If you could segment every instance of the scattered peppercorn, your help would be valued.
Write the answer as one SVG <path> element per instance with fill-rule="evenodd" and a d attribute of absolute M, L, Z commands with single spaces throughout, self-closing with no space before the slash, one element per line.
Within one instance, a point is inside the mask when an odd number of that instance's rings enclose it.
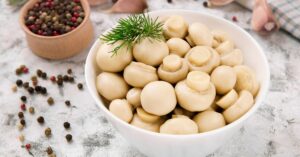
<path fill-rule="evenodd" d="M 25 138 L 23 134 L 22 133 L 19 137 L 20 142 L 24 142 Z"/>
<path fill-rule="evenodd" d="M 72 74 L 72 69 L 68 69 L 67 72 L 68 74 Z"/>
<path fill-rule="evenodd" d="M 38 69 L 36 72 L 37 76 L 40 77 L 41 77 L 43 72 L 41 71 L 43 70 Z"/>
<path fill-rule="evenodd" d="M 83 87 L 82 83 L 78 83 L 77 86 L 80 91 L 81 89 L 82 91 Z"/>
<path fill-rule="evenodd" d="M 22 69 L 18 68 L 15 70 L 16 75 L 18 75 L 22 74 Z"/>
<path fill-rule="evenodd" d="M 21 104 L 20 106 L 21 110 L 25 111 L 26 109 L 26 105 L 25 104 Z"/>
<path fill-rule="evenodd" d="M 238 21 L 236 16 L 233 16 L 232 19 L 232 21 L 237 22 Z"/>
<path fill-rule="evenodd" d="M 48 147 L 46 151 L 48 155 L 51 155 L 53 152 L 52 148 L 50 147 Z"/>
<path fill-rule="evenodd" d="M 27 89 L 29 86 L 29 82 L 24 82 L 23 84 L 23 88 Z"/>
<path fill-rule="evenodd" d="M 63 76 L 61 75 L 57 75 L 57 79 L 59 80 L 63 80 Z"/>
<path fill-rule="evenodd" d="M 44 122 L 44 118 L 41 116 L 40 115 L 37 119 L 37 121 L 38 123 L 43 124 Z"/>
<path fill-rule="evenodd" d="M 73 83 L 74 81 L 74 77 L 69 76 L 69 82 Z"/>
<path fill-rule="evenodd" d="M 46 128 L 45 131 L 45 135 L 48 137 L 52 136 L 51 135 L 51 129 L 50 128 Z"/>
<path fill-rule="evenodd" d="M 37 81 L 37 77 L 36 76 L 32 76 L 31 79 L 33 81 Z"/>
<path fill-rule="evenodd" d="M 172 3 L 172 0 L 167 0 L 168 3 Z"/>
<path fill-rule="evenodd" d="M 30 151 L 29 150 L 31 149 L 31 145 L 30 144 L 26 144 L 25 146 L 26 150 Z"/>
<path fill-rule="evenodd" d="M 26 102 L 27 101 L 27 97 L 25 96 L 21 96 L 20 98 L 22 102 Z"/>
<path fill-rule="evenodd" d="M 70 106 L 71 104 L 69 100 L 66 100 L 65 102 L 66 106 Z"/>
<path fill-rule="evenodd" d="M 33 86 L 37 86 L 38 85 L 38 81 L 32 81 Z"/>
<path fill-rule="evenodd" d="M 47 79 L 47 73 L 43 72 L 41 76 L 43 79 Z"/>
<path fill-rule="evenodd" d="M 13 84 L 12 87 L 12 91 L 15 92 L 17 91 L 17 86 Z"/>
<path fill-rule="evenodd" d="M 203 2 L 203 6 L 207 8 L 208 7 L 208 3 L 209 2 L 205 1 Z"/>
<path fill-rule="evenodd" d="M 18 130 L 21 130 L 19 131 L 23 130 L 24 126 L 25 125 L 19 124 L 18 125 Z"/>
<path fill-rule="evenodd" d="M 34 88 L 32 87 L 28 87 L 27 91 L 31 94 L 35 93 L 34 92 Z"/>
<path fill-rule="evenodd" d="M 27 74 L 29 71 L 30 70 L 26 67 L 25 66 L 22 70 L 23 73 Z"/>
<path fill-rule="evenodd" d="M 19 112 L 18 115 L 18 116 L 20 119 L 24 118 L 24 116 L 23 112 Z"/>
<path fill-rule="evenodd" d="M 68 122 L 64 122 L 63 126 L 64 126 L 65 129 L 69 129 L 70 127 L 70 123 Z"/>
<path fill-rule="evenodd" d="M 29 107 L 29 113 L 34 114 L 35 110 L 34 107 L 30 106 L 32 107 Z"/>
<path fill-rule="evenodd" d="M 70 142 L 72 139 L 72 135 L 71 134 L 67 134 L 65 137 L 68 142 Z"/>
<path fill-rule="evenodd" d="M 42 87 L 40 86 L 35 86 L 35 91 L 38 93 L 40 93 L 42 89 Z"/>
<path fill-rule="evenodd" d="M 63 86 L 63 80 L 62 79 L 58 79 L 57 82 L 58 86 Z"/>
<path fill-rule="evenodd" d="M 19 79 L 16 81 L 16 85 L 20 87 L 21 86 L 23 85 L 23 81 Z"/>
<path fill-rule="evenodd" d="M 69 76 L 65 75 L 63 77 L 63 81 L 66 82 L 70 81 L 69 80 Z"/>
<path fill-rule="evenodd" d="M 47 100 L 48 104 L 50 105 L 54 104 L 54 99 L 51 97 L 50 96 Z"/>
<path fill-rule="evenodd" d="M 41 87 L 41 93 L 44 95 L 48 94 L 47 93 L 47 89 L 45 87 Z"/>
<path fill-rule="evenodd" d="M 55 76 L 51 76 L 50 79 L 52 82 L 56 82 L 56 77 Z"/>
<path fill-rule="evenodd" d="M 26 124 L 25 120 L 23 119 L 21 119 L 20 122 L 21 125 L 25 126 Z"/>

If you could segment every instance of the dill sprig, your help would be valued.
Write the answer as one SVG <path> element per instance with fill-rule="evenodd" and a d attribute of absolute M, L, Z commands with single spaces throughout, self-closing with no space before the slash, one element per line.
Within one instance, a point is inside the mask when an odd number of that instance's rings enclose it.
<path fill-rule="evenodd" d="M 123 18 L 119 20 L 117 26 L 114 28 L 109 32 L 108 33 L 101 36 L 100 39 L 105 42 L 109 44 L 115 44 L 115 43 L 120 41 L 120 44 L 114 48 L 111 52 L 114 55 L 116 55 L 118 51 L 121 47 L 127 47 L 127 49 L 131 49 L 135 43 L 139 43 L 142 39 L 146 38 L 150 38 L 156 40 L 162 40 L 163 38 L 163 31 L 162 27 L 163 25 L 162 23 L 158 21 L 158 18 L 154 19 L 150 18 L 149 15 L 141 14 L 139 15 L 132 15 L 127 18 Z"/>

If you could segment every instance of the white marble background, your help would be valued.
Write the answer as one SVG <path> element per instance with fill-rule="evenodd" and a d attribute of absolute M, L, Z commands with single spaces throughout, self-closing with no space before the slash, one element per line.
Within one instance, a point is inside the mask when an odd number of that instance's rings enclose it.
<path fill-rule="evenodd" d="M 249 29 L 249 22 L 252 14 L 236 4 L 216 9 L 207 9 L 202 7 L 202 1 L 186 0 L 173 0 L 173 4 L 168 4 L 166 0 L 149 0 L 149 11 L 176 8 L 210 12 L 229 19 L 233 16 L 237 16 L 239 25 L 245 29 L 258 41 L 265 51 L 271 68 L 271 83 L 270 90 L 262 106 L 255 115 L 248 119 L 243 128 L 229 142 L 209 157 L 272 157 L 300 157 L 300 60 L 299 41 L 282 31 L 269 36 L 262 37 Z M 34 106 L 36 110 L 36 115 L 25 114 L 27 126 L 23 131 L 27 142 L 31 143 L 33 156 L 46 156 L 45 150 L 47 146 L 51 146 L 58 156 L 86 156 L 117 157 L 115 156 L 139 157 L 144 156 L 140 153 L 121 137 L 105 118 L 97 107 L 86 89 L 82 91 L 78 91 L 76 86 L 68 84 L 61 90 L 47 81 L 39 81 L 43 85 L 48 86 L 49 95 L 55 99 L 56 103 L 51 108 L 46 102 L 47 97 L 38 95 L 30 98 L 28 103 Z M 49 74 L 66 73 L 67 68 L 72 68 L 76 76 L 76 82 L 84 82 L 84 66 L 87 50 L 79 55 L 69 59 L 60 61 L 51 61 L 34 56 L 28 48 L 23 34 L 18 23 L 18 9 L 7 6 L 6 0 L 2 0 L 0 4 L 0 125 L 0 156 L 19 157 L 30 156 L 25 149 L 20 148 L 21 144 L 18 140 L 19 131 L 16 127 L 20 102 L 19 97 L 23 95 L 28 95 L 26 91 L 20 89 L 16 94 L 10 90 L 17 78 L 14 74 L 14 70 L 21 64 L 27 64 L 32 74 L 38 68 L 44 69 Z M 103 7 L 94 7 L 92 11 L 91 19 L 94 23 L 97 36 L 115 23 L 118 18 L 126 15 L 108 15 L 103 12 Z M 47 125 L 52 128 L 53 136 L 49 139 L 44 138 L 44 130 Z M 36 118 L 40 115 L 44 116 L 46 122 L 44 126 L 37 125 Z M 68 132 L 72 134 L 74 139 L 72 143 L 68 144 L 64 137 Z M 69 121 L 73 128 L 69 131 L 65 130 L 62 125 L 64 121 Z M 64 104 L 65 99 L 70 99 L 75 108 L 67 108 Z M 22 80 L 30 79 L 30 75 L 23 75 Z"/>

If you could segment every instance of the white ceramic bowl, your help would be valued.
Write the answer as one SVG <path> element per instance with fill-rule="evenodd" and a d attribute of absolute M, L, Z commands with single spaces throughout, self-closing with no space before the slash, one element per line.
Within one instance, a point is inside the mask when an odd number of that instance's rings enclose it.
<path fill-rule="evenodd" d="M 244 63 L 254 69 L 261 86 L 254 105 L 248 112 L 239 119 L 232 123 L 221 128 L 208 132 L 190 135 L 171 135 L 155 133 L 138 128 L 124 122 L 112 114 L 105 106 L 103 101 L 97 92 L 95 83 L 96 77 L 99 73 L 99 69 L 97 68 L 95 58 L 97 50 L 101 43 L 97 40 L 92 47 L 87 58 L 85 68 L 85 76 L 88 89 L 99 107 L 103 112 L 107 118 L 125 139 L 147 156 L 152 157 L 193 157 L 195 156 L 200 157 L 211 153 L 221 146 L 226 144 L 226 141 L 241 128 L 245 121 L 247 119 L 255 112 L 262 103 L 268 89 L 270 78 L 268 63 L 263 51 L 257 42 L 245 31 L 236 25 L 222 18 L 215 16 L 194 11 L 172 10 L 165 10 L 161 11 L 149 12 L 151 17 L 171 15 L 182 15 L 189 23 L 198 22 L 204 23 L 206 25 L 211 29 L 220 29 L 228 33 L 232 38 L 237 47 L 242 50 L 244 58 Z"/>

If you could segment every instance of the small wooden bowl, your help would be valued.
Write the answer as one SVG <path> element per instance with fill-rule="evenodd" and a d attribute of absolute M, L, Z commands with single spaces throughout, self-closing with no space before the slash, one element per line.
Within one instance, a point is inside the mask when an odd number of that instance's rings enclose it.
<path fill-rule="evenodd" d="M 25 17 L 29 9 L 33 7 L 33 5 L 39 0 L 30 0 L 22 7 L 19 19 L 20 24 L 26 35 L 27 42 L 30 49 L 37 55 L 44 58 L 53 59 L 62 59 L 70 57 L 75 55 L 81 52 L 88 46 L 93 38 L 94 34 L 92 23 L 90 19 L 90 8 L 88 2 L 85 0 L 81 0 L 81 2 L 85 15 L 84 19 L 81 24 L 71 31 L 65 34 L 60 35 L 56 36 L 42 36 L 34 33 L 29 30 L 25 24 Z"/>

